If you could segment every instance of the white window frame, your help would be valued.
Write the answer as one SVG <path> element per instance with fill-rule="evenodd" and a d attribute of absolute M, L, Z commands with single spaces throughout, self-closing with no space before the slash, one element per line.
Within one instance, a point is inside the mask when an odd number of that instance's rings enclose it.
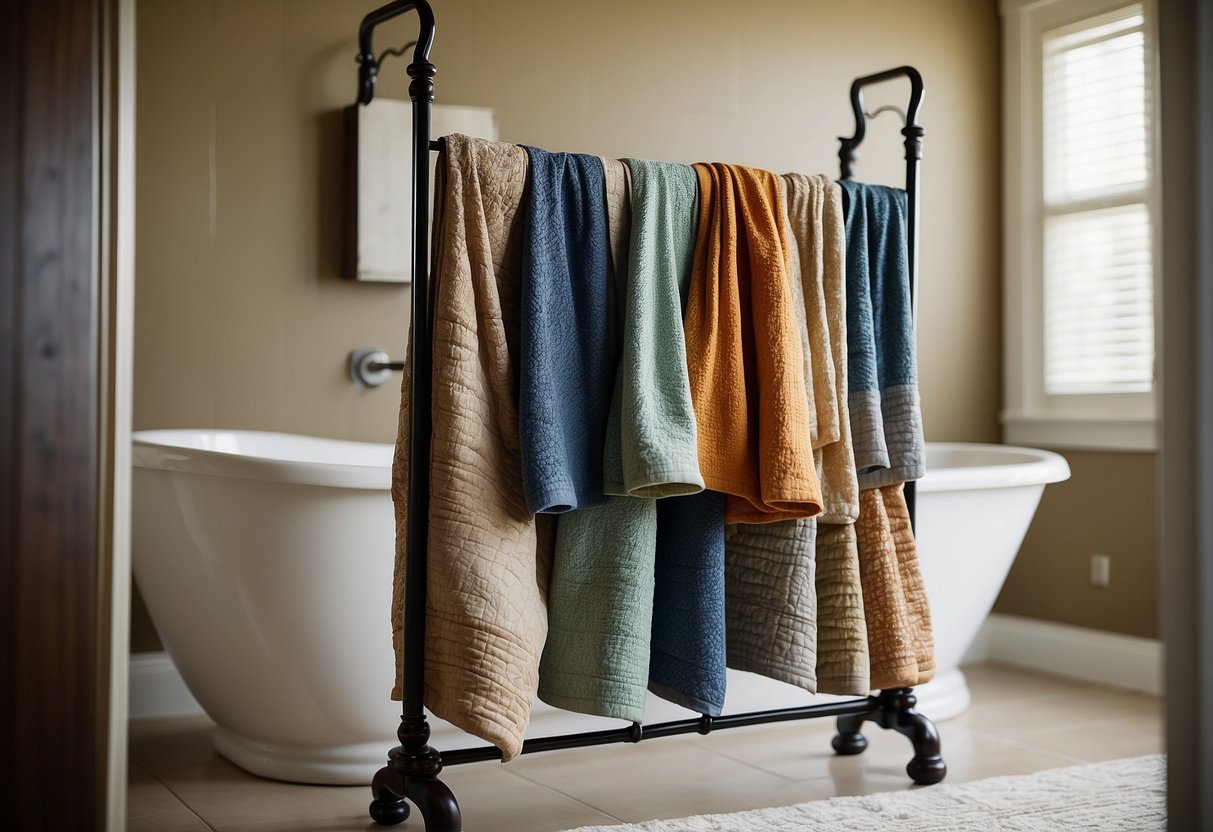
<path fill-rule="evenodd" d="M 1135 0 L 1000 0 L 1004 44 L 1003 109 L 1004 164 L 1003 281 L 1004 409 L 1001 414 L 1004 441 L 1013 444 L 1096 450 L 1154 451 L 1158 446 L 1158 393 L 1161 305 L 1159 106 L 1156 6 L 1154 0 L 1142 0 L 1149 81 L 1152 86 L 1149 143 L 1151 157 L 1146 201 L 1150 215 L 1155 333 L 1155 369 L 1153 390 L 1139 393 L 1048 395 L 1044 383 L 1044 290 L 1043 35 L 1048 31 L 1112 12 L 1132 4 Z"/>

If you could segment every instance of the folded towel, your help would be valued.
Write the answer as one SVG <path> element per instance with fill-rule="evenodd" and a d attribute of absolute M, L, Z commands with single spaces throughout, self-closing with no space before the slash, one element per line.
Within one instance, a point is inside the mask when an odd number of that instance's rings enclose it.
<path fill-rule="evenodd" d="M 902 483 L 861 490 L 861 514 L 856 523 L 864 607 L 867 625 L 872 687 L 884 689 L 915 686 L 930 680 L 934 673 L 933 642 L 925 593 L 918 565 L 916 548 Z"/>
<path fill-rule="evenodd" d="M 925 451 L 916 372 L 906 234 L 906 193 L 901 189 L 843 181 L 842 185 L 847 239 L 847 327 L 849 354 L 849 406 L 854 447 L 861 489 L 919 479 L 925 471 Z"/>
<path fill-rule="evenodd" d="M 657 500 L 657 548 L 652 628 L 652 649 L 649 671 L 649 689 L 669 701 L 704 714 L 719 716 L 725 700 L 726 673 L 724 532 L 725 495 L 705 490 L 698 494 Z"/>
<path fill-rule="evenodd" d="M 538 696 L 545 702 L 567 710 L 634 721 L 643 721 L 650 662 L 650 639 L 653 610 L 653 565 L 657 531 L 656 500 L 610 496 L 605 506 L 564 513 L 557 518 L 556 547 L 549 594 L 549 629 L 540 669 Z"/>
<path fill-rule="evenodd" d="M 815 517 L 770 524 L 729 526 L 726 534 L 727 612 L 728 665 L 735 669 L 752 672 L 817 692 L 818 611 L 814 551 L 818 525 Z"/>
<path fill-rule="evenodd" d="M 538 684 L 538 665 L 548 626 L 544 592 L 545 557 L 536 550 L 542 542 L 522 494 L 515 371 L 519 352 L 519 304 L 522 221 L 518 213 L 526 181 L 527 153 L 515 146 L 450 135 L 437 165 L 434 261 L 433 426 L 431 454 L 424 701 L 433 714 L 500 747 L 507 761 L 519 753 Z M 397 532 L 392 618 L 397 667 L 396 699 L 400 696 L 403 594 L 406 563 L 411 361 L 406 362 L 392 480 Z"/>
<path fill-rule="evenodd" d="M 698 188 L 696 176 L 690 166 L 661 162 L 629 160 L 632 196 L 631 240 L 626 273 L 620 273 L 623 287 L 623 335 L 616 394 L 608 424 L 605 464 L 606 493 L 645 497 L 664 497 L 700 492 L 704 485 L 699 469 L 697 432 L 688 376 L 681 291 L 684 295 L 690 276 L 696 235 Z"/>
<path fill-rule="evenodd" d="M 816 545 L 816 578 L 818 621 L 817 642 L 817 692 L 841 695 L 865 695 L 871 690 L 868 633 L 855 524 L 819 524 Z"/>
<path fill-rule="evenodd" d="M 530 511 L 555 513 L 604 503 L 602 462 L 607 418 L 613 390 L 617 356 L 609 339 L 610 259 L 603 165 L 599 157 L 581 154 L 553 153 L 527 146 L 530 168 L 526 197 L 522 266 L 521 353 L 519 407 L 524 489 Z"/>
<path fill-rule="evenodd" d="M 699 163 L 694 166 L 700 189 L 699 223 L 684 325 L 691 393 L 697 423 L 699 465 L 707 488 L 728 494 L 726 521 L 759 523 L 813 516 L 821 511 L 821 494 L 815 470 L 806 398 L 802 348 L 798 338 L 788 279 L 788 255 L 778 177 L 768 172 L 736 165 Z"/>
<path fill-rule="evenodd" d="M 558 707 L 591 714 L 640 721 L 643 717 L 649 673 L 657 520 L 655 500 L 612 496 L 605 507 L 560 514 L 549 598 L 549 633 L 540 668 L 539 698 Z M 628 312 L 627 275 L 631 215 L 627 167 L 619 161 L 603 159 L 607 221 L 610 242 L 613 316 L 607 340 L 617 341 L 620 319 Z M 611 460 L 610 447 L 618 450 L 623 374 L 617 371 L 608 424 L 607 464 Z"/>
<path fill-rule="evenodd" d="M 858 515 L 858 485 L 848 411 L 845 240 L 841 193 L 838 183 L 823 175 L 787 174 L 784 178 L 787 189 L 787 215 L 790 240 L 794 243 L 793 286 L 804 304 L 810 339 L 808 352 L 818 433 L 815 444 L 818 475 L 822 491 L 823 508 L 819 523 L 851 523 Z"/>

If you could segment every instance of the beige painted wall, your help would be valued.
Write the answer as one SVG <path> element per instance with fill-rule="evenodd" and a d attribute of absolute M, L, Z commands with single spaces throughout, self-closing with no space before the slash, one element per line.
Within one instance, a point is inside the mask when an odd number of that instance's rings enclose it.
<path fill-rule="evenodd" d="M 1159 635 L 1156 599 L 1156 455 L 1152 453 L 1103 453 L 1067 451 L 1063 453 L 1072 468 L 1070 481 L 1048 486 L 1030 530 L 995 607 L 995 611 L 1155 639 Z M 1090 586 L 1090 555 L 1096 553 L 1111 555 L 1111 580 L 1107 589 Z"/>
<path fill-rule="evenodd" d="M 832 4 L 771 0 L 674 2 L 436 1 L 438 101 L 496 107 L 503 139 L 565 150 L 687 161 L 722 159 L 782 170 L 837 172 L 837 136 L 853 132 L 847 94 L 852 77 L 905 63 L 917 65 L 926 80 L 922 221 L 921 373 L 927 434 L 934 439 L 997 441 L 1000 391 L 998 23 L 993 0 L 855 0 Z M 134 427 L 242 427 L 391 442 L 399 392 L 393 383 L 373 392 L 354 388 L 345 377 L 346 354 L 356 346 L 380 345 L 399 357 L 405 344 L 409 290 L 403 287 L 351 284 L 339 280 L 341 114 L 354 95 L 356 23 L 376 0 L 138 0 L 137 316 Z M 872 128 L 860 159 L 859 178 L 900 184 L 904 165 L 895 116 L 883 116 Z M 405 98 L 404 62 L 388 60 L 380 93 Z M 414 37 L 412 18 L 382 27 L 378 50 Z M 904 85 L 870 95 L 869 104 L 905 103 Z"/>

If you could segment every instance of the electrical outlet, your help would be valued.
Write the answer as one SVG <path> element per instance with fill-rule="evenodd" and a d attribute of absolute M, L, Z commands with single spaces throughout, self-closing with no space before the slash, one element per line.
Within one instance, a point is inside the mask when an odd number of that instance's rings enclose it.
<path fill-rule="evenodd" d="M 1093 587 L 1102 588 L 1108 587 L 1110 583 L 1110 554 L 1091 554 L 1090 565 L 1090 582 Z"/>

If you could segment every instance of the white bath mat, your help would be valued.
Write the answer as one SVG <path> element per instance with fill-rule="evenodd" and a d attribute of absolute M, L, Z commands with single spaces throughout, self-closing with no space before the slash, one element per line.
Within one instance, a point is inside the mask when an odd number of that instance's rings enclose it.
<path fill-rule="evenodd" d="M 850 832 L 958 832 L 965 830 L 1020 832 L 1075 832 L 1080 829 L 1107 832 L 1165 832 L 1165 756 L 1156 755 L 1042 771 L 1033 775 L 1000 777 L 956 785 L 940 785 L 909 791 L 827 799 L 787 807 L 622 825 L 582 827 L 571 832 L 820 832 L 843 830 Z"/>

